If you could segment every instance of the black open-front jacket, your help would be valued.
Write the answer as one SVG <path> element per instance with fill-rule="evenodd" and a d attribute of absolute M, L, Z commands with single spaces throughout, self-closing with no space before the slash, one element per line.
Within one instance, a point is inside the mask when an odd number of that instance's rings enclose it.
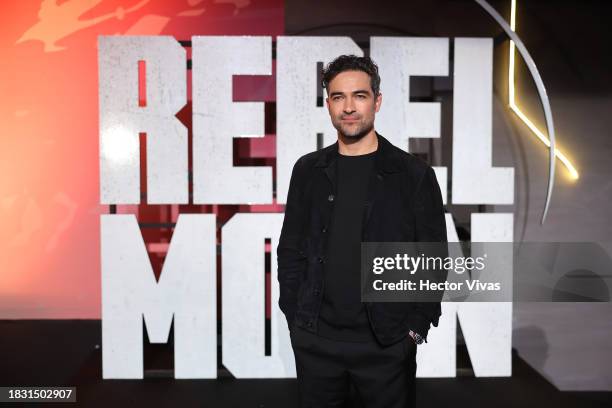
<path fill-rule="evenodd" d="M 327 258 L 328 229 L 332 222 L 336 179 L 335 175 L 338 152 L 338 141 L 326 148 L 304 155 L 294 165 L 291 177 L 281 235 L 277 249 L 278 275 L 280 290 L 279 306 L 285 315 L 290 328 L 294 325 L 316 333 L 323 291 L 323 264 Z M 433 169 L 422 160 L 402 150 L 377 133 L 378 144 L 363 211 L 362 242 L 447 242 L 445 215 L 440 189 Z M 440 302 L 368 302 L 366 308 L 374 333 L 381 344 L 388 345 L 406 337 L 411 329 L 426 338 L 431 323 L 436 327 L 441 311 Z"/>

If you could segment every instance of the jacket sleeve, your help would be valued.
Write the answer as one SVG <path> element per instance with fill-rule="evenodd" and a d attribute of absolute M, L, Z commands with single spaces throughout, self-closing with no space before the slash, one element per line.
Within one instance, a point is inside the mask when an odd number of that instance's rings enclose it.
<path fill-rule="evenodd" d="M 433 168 L 428 167 L 417 186 L 413 202 L 413 210 L 415 215 L 416 229 L 416 242 L 436 242 L 447 243 L 447 234 L 444 210 L 440 188 Z M 440 291 L 436 299 L 432 299 L 432 301 L 415 303 L 415 312 L 411 319 L 411 328 L 422 336 L 426 338 L 430 325 L 437 326 L 441 312 L 440 302 L 444 293 Z M 427 246 L 429 254 L 444 258 L 449 255 L 447 245 L 433 247 Z M 445 282 L 448 271 L 443 270 L 428 271 L 428 277 L 438 282 Z"/>
<path fill-rule="evenodd" d="M 301 186 L 304 181 L 301 159 L 294 166 L 292 172 L 281 233 L 277 250 L 277 260 L 279 288 L 280 287 L 279 306 L 287 319 L 287 323 L 290 329 L 297 309 L 297 295 L 302 277 L 307 266 L 307 259 L 302 247 L 302 241 L 306 212 L 302 197 L 303 192 Z"/>

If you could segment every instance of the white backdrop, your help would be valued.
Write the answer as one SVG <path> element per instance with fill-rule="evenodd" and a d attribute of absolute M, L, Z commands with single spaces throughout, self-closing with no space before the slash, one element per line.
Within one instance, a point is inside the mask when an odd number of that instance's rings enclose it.
<path fill-rule="evenodd" d="M 167 342 L 172 317 L 175 320 L 175 378 L 216 378 L 216 263 L 214 214 L 184 214 L 179 217 L 160 280 L 156 283 L 135 216 L 110 214 L 101 216 L 103 378 L 142 378 L 142 316 L 152 342 Z M 130 37 L 112 36 L 99 39 L 100 151 L 101 204 L 140 204 L 138 132 L 147 132 L 147 204 L 179 204 L 188 202 L 187 130 L 174 115 L 186 104 L 186 53 L 172 37 Z M 272 202 L 272 168 L 232 166 L 232 137 L 263 137 L 263 102 L 232 102 L 232 75 L 271 75 L 271 37 L 206 37 L 192 37 L 193 73 L 193 204 L 263 204 Z M 263 242 L 268 237 L 276 249 L 283 214 L 237 214 L 223 227 L 222 268 L 222 335 L 223 363 L 236 378 L 272 378 L 295 377 L 295 368 L 285 320 L 277 306 L 276 259 L 272 256 L 272 355 L 264 356 L 264 271 Z M 514 200 L 514 168 L 492 166 L 492 40 L 487 38 L 458 38 L 454 40 L 453 165 L 452 204 L 512 204 Z M 336 135 L 324 107 L 317 107 L 316 63 L 327 63 L 340 54 L 364 54 L 349 37 L 277 37 L 277 202 L 285 203 L 292 164 L 301 156 L 316 149 L 317 133 L 323 133 L 324 146 L 335 142 Z M 447 76 L 449 71 L 449 38 L 371 37 L 371 55 L 380 67 L 383 102 L 375 127 L 395 144 L 407 150 L 409 138 L 440 138 L 440 104 L 409 101 L 409 76 Z M 417 377 L 455 377 L 456 316 L 462 329 L 476 376 L 511 376 L 512 303 L 444 303 L 439 327 L 431 329 L 427 344 L 419 346 Z M 511 242 L 513 238 L 513 213 L 473 214 L 470 222 L 473 242 Z M 143 59 L 147 65 L 147 107 L 138 107 L 138 64 Z M 445 203 L 449 168 L 435 167 Z M 448 241 L 459 241 L 452 218 L 447 214 Z"/>

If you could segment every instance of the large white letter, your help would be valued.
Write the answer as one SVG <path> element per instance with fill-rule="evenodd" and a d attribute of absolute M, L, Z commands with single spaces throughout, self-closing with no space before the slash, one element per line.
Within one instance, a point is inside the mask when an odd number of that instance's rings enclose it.
<path fill-rule="evenodd" d="M 492 167 L 492 39 L 484 38 L 459 38 L 455 40 L 454 55 L 454 86 L 453 107 L 452 200 L 453 204 L 512 204 L 514 197 L 514 168 Z"/>
<path fill-rule="evenodd" d="M 277 277 L 277 260 L 274 248 L 277 247 L 284 214 L 237 214 L 224 225 L 222 232 L 223 245 L 222 264 L 223 275 L 222 282 L 222 334 L 223 364 L 236 378 L 295 378 L 295 363 L 285 318 L 278 306 L 279 288 Z M 271 274 L 270 278 L 271 318 L 271 356 L 265 356 L 265 334 L 264 330 L 265 314 L 265 294 L 264 245 L 266 237 L 271 239 Z"/>
<path fill-rule="evenodd" d="M 448 76 L 448 38 L 412 38 L 390 37 L 371 37 L 371 56 L 378 65 L 381 79 L 381 91 L 383 95 L 383 103 L 376 119 L 376 128 L 394 144 L 407 151 L 409 138 L 440 138 L 440 102 L 410 102 L 410 76 Z"/>
<path fill-rule="evenodd" d="M 442 313 L 438 327 L 432 327 L 428 336 L 428 343 L 420 345 L 417 357 L 417 377 L 456 377 L 456 325 L 458 316 L 474 372 L 477 377 L 498 376 L 511 376 L 511 368 L 512 302 L 442 302 Z M 472 214 L 471 221 L 472 229 L 471 242 L 507 242 L 511 251 L 513 236 L 513 214 L 491 213 L 489 214 Z M 512 274 L 512 261 L 498 266 L 504 274 Z M 449 229 L 448 242 L 459 242 L 458 236 L 454 230 Z M 495 268 L 495 260 L 488 260 L 487 267 Z M 447 226 L 452 225 L 452 219 L 447 213 Z M 463 254 L 451 253 L 452 257 L 463 256 Z M 455 245 L 450 249 L 457 249 Z"/>
<path fill-rule="evenodd" d="M 179 217 L 158 283 L 155 278 L 135 217 L 131 215 L 102 215 L 101 224 L 103 378 L 143 378 L 143 347 L 142 322 L 144 317 L 150 341 L 154 343 L 166 343 L 172 321 L 174 317 L 175 343 L 175 378 L 216 378 L 217 367 L 216 360 L 216 261 L 215 216 L 211 214 L 184 214 Z"/>
<path fill-rule="evenodd" d="M 130 37 L 113 36 L 99 38 L 100 180 L 101 204 L 140 204 L 140 159 L 139 132 L 147 132 L 146 152 L 147 156 L 147 204 L 165 204 L 188 203 L 188 159 L 187 130 L 174 115 L 186 104 L 186 52 L 172 37 Z M 146 69 L 146 106 L 139 107 L 138 61 L 144 61 Z"/>
<path fill-rule="evenodd" d="M 376 119 L 376 128 L 395 145 L 409 152 L 409 138 L 439 138 L 441 124 L 440 103 L 436 102 L 410 102 L 410 76 L 448 76 L 448 38 L 412 38 L 390 37 L 371 37 L 371 55 L 378 66 L 381 79 L 381 92 L 383 96 L 383 102 Z M 444 205 L 447 199 L 447 168 L 434 166 L 434 170 L 440 187 Z"/>
<path fill-rule="evenodd" d="M 512 302 L 464 302 L 458 304 L 458 316 L 476 377 L 495 376 L 510 376 L 512 372 L 511 368 L 512 326 Z M 505 213 L 473 213 L 471 219 L 471 242 L 491 243 L 502 242 L 513 243 L 513 214 Z M 510 274 L 510 279 L 505 281 L 512 283 L 512 244 L 503 248 L 510 251 L 510 255 L 503 258 L 509 261 L 496 265 L 501 255 L 499 248 L 495 250 L 497 259 L 488 259 L 487 269 L 497 269 L 495 273 Z"/>
<path fill-rule="evenodd" d="M 363 55 L 363 51 L 349 37 L 278 37 L 277 42 L 277 141 L 277 202 L 284 205 L 287 196 L 291 169 L 299 157 L 317 149 L 317 134 L 322 134 L 323 147 L 335 142 L 337 133 L 331 122 L 326 106 L 317 107 L 317 91 L 321 85 L 317 81 L 317 62 L 327 64 L 340 55 L 347 54 Z"/>
<path fill-rule="evenodd" d="M 232 75 L 271 75 L 271 37 L 207 37 L 192 37 L 193 85 L 193 190 L 195 204 L 264 204 L 272 202 L 272 168 L 256 166 L 233 167 L 233 137 L 263 137 L 265 132 L 264 125 L 264 102 L 233 102 L 232 91 Z"/>

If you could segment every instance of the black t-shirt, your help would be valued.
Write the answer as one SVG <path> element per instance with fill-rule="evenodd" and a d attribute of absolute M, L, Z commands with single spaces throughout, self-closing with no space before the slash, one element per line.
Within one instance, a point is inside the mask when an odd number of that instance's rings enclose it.
<path fill-rule="evenodd" d="M 332 222 L 329 229 L 327 260 L 324 266 L 324 283 L 323 296 L 318 323 L 318 335 L 337 340 L 360 342 L 371 341 L 374 336 L 370 327 L 365 304 L 361 303 L 360 286 L 360 257 L 362 220 L 369 178 L 376 152 L 355 156 L 339 155 L 337 165 L 337 190 L 335 195 Z"/>

